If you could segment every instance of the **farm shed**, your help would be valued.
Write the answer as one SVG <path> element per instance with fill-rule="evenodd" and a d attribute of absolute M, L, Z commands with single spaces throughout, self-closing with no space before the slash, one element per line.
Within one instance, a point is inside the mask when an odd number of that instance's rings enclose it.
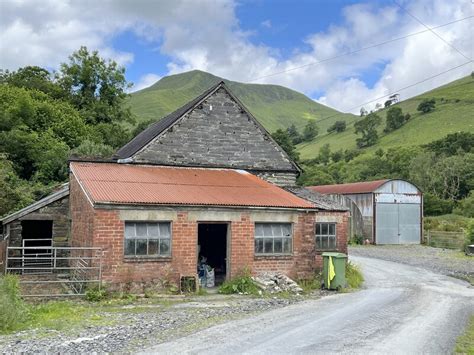
<path fill-rule="evenodd" d="M 244 170 L 177 167 L 109 163 L 71 162 L 70 197 L 72 225 L 72 246 L 101 248 L 102 252 L 102 278 L 112 287 L 123 284 L 156 283 L 165 278 L 177 281 L 184 277 L 193 277 L 197 272 L 199 260 L 205 257 L 216 272 L 216 281 L 236 276 L 244 270 L 248 270 L 255 274 L 268 271 L 281 272 L 296 279 L 309 278 L 322 266 L 322 252 L 329 250 L 347 252 L 347 222 L 350 212 L 336 204 L 322 204 L 303 199 Z"/>
<path fill-rule="evenodd" d="M 363 217 L 363 225 L 364 237 L 376 244 L 417 244 L 421 242 L 422 234 L 423 210 L 423 199 L 422 192 L 413 184 L 407 181 L 396 179 L 387 179 L 375 181 L 343 184 L 314 186 L 308 188 L 314 191 L 327 195 L 339 202 L 342 196 L 355 202 Z"/>
<path fill-rule="evenodd" d="M 20 210 L 9 215 L 0 220 L 2 226 L 3 236 L 3 249 L 8 246 L 13 247 L 39 247 L 37 248 L 65 245 L 69 244 L 69 184 L 66 183 L 49 195 Z M 6 250 L 2 251 L 2 244 L 0 244 L 0 264 L 4 263 Z M 26 254 L 29 250 L 23 250 Z"/>

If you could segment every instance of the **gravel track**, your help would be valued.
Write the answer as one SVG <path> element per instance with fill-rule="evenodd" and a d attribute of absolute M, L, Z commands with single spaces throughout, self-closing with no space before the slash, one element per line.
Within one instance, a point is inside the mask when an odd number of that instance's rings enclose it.
<path fill-rule="evenodd" d="M 64 331 L 37 329 L 28 330 L 9 335 L 0 336 L 0 353 L 75 353 L 133 352 L 148 346 L 179 337 L 211 326 L 221 322 L 236 319 L 266 311 L 287 306 L 302 301 L 304 297 L 295 297 L 290 299 L 270 298 L 253 298 L 246 296 L 233 296 L 211 295 L 170 305 L 156 304 L 143 305 L 137 302 L 132 305 L 116 307 L 109 311 L 101 311 L 99 306 L 96 314 L 105 320 L 109 325 L 98 325 Z M 317 298 L 325 292 L 316 292 L 311 298 Z"/>
<path fill-rule="evenodd" d="M 444 354 L 452 352 L 456 339 L 463 330 L 470 316 L 474 311 L 474 288 L 465 282 L 416 267 L 378 259 L 351 256 L 352 261 L 361 266 L 366 281 L 363 291 L 347 294 L 337 294 L 314 301 L 310 300 L 236 321 L 228 322 L 203 330 L 192 335 L 157 345 L 146 350 L 145 353 L 176 354 L 329 354 L 337 353 L 360 354 Z"/>
<path fill-rule="evenodd" d="M 466 257 L 459 251 L 447 249 L 427 247 L 420 245 L 411 245 L 407 246 L 401 245 L 383 245 L 379 246 L 349 246 L 349 256 L 358 256 L 381 259 L 415 266 L 448 276 L 452 276 L 469 281 L 474 285 L 474 257 Z"/>

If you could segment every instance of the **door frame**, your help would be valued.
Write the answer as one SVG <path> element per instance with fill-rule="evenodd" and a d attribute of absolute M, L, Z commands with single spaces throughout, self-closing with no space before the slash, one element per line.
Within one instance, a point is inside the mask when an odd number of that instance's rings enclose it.
<path fill-rule="evenodd" d="M 227 226 L 226 231 L 226 257 L 225 255 L 226 263 L 226 271 L 225 280 L 229 280 L 231 277 L 230 271 L 231 263 L 231 222 L 227 221 L 207 221 L 197 221 L 197 225 L 198 225 L 197 229 L 196 248 L 196 255 L 198 259 L 199 255 L 198 247 L 199 243 L 199 225 L 210 224 L 218 224 Z M 198 266 L 199 261 L 197 259 L 197 264 Z"/>

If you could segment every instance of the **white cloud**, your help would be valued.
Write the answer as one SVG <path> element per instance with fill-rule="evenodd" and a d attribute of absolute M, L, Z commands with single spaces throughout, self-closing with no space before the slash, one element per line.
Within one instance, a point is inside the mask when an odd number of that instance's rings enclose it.
<path fill-rule="evenodd" d="M 271 20 L 267 19 L 268 20 L 262 21 L 260 25 L 263 27 L 268 28 L 272 28 L 272 24 Z"/>
<path fill-rule="evenodd" d="M 152 85 L 162 78 L 158 75 L 153 73 L 149 73 L 144 75 L 143 75 L 136 84 L 134 84 L 130 91 L 131 92 L 135 92 L 146 88 Z"/>
<path fill-rule="evenodd" d="M 328 61 L 324 59 L 425 29 L 395 5 L 391 4 L 380 7 L 368 4 L 358 4 L 346 7 L 342 12 L 343 19 L 340 25 L 330 27 L 324 32 L 310 34 L 302 40 L 309 50 L 302 50 L 296 43 L 293 56 L 282 60 L 278 54 L 280 49 L 252 43 L 250 34 L 240 29 L 235 10 L 236 5 L 232 0 L 198 1 L 177 0 L 171 1 L 126 0 L 80 1 L 68 2 L 57 0 L 43 0 L 40 7 L 36 1 L 2 0 L 0 4 L 1 17 L 0 30 L 0 67 L 14 69 L 29 64 L 54 68 L 81 45 L 100 50 L 102 54 L 126 65 L 133 61 L 133 53 L 119 51 L 113 47 L 112 38 L 124 31 L 131 31 L 170 58 L 167 68 L 170 74 L 193 69 L 200 69 L 233 80 L 284 85 L 313 96 L 318 92 L 325 92 L 317 101 L 342 110 L 346 110 L 467 61 L 430 32 Z M 470 15 L 472 5 L 467 1 L 418 0 L 405 3 L 407 9 L 431 27 Z M 462 51 L 470 53 L 472 19 L 437 29 L 438 33 Z M 471 65 L 399 93 L 403 99 L 467 74 L 473 69 Z M 145 74 L 133 90 L 140 89 L 160 78 L 152 74 Z M 375 66 L 379 68 L 378 77 L 371 79 L 371 87 L 364 82 L 362 73 L 373 72 Z M 275 25 L 268 20 L 261 23 L 263 27 Z M 286 72 L 280 75 L 271 75 L 279 72 Z M 322 60 L 321 64 L 311 65 Z"/>

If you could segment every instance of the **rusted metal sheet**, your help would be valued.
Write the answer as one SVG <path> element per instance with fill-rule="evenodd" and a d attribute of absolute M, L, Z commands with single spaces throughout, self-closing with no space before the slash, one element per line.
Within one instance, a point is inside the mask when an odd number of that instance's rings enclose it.
<path fill-rule="evenodd" d="M 93 163 L 71 162 L 71 171 L 94 203 L 131 204 L 167 204 L 231 206 L 273 207 L 315 209 L 314 205 L 307 201 L 296 196 L 245 171 L 225 169 L 213 169 L 183 168 L 156 166 L 132 165 L 109 163 Z"/>
<path fill-rule="evenodd" d="M 375 196 L 375 201 L 378 203 L 403 203 L 420 204 L 421 202 L 421 195 L 415 194 L 392 193 L 376 193 Z"/>

